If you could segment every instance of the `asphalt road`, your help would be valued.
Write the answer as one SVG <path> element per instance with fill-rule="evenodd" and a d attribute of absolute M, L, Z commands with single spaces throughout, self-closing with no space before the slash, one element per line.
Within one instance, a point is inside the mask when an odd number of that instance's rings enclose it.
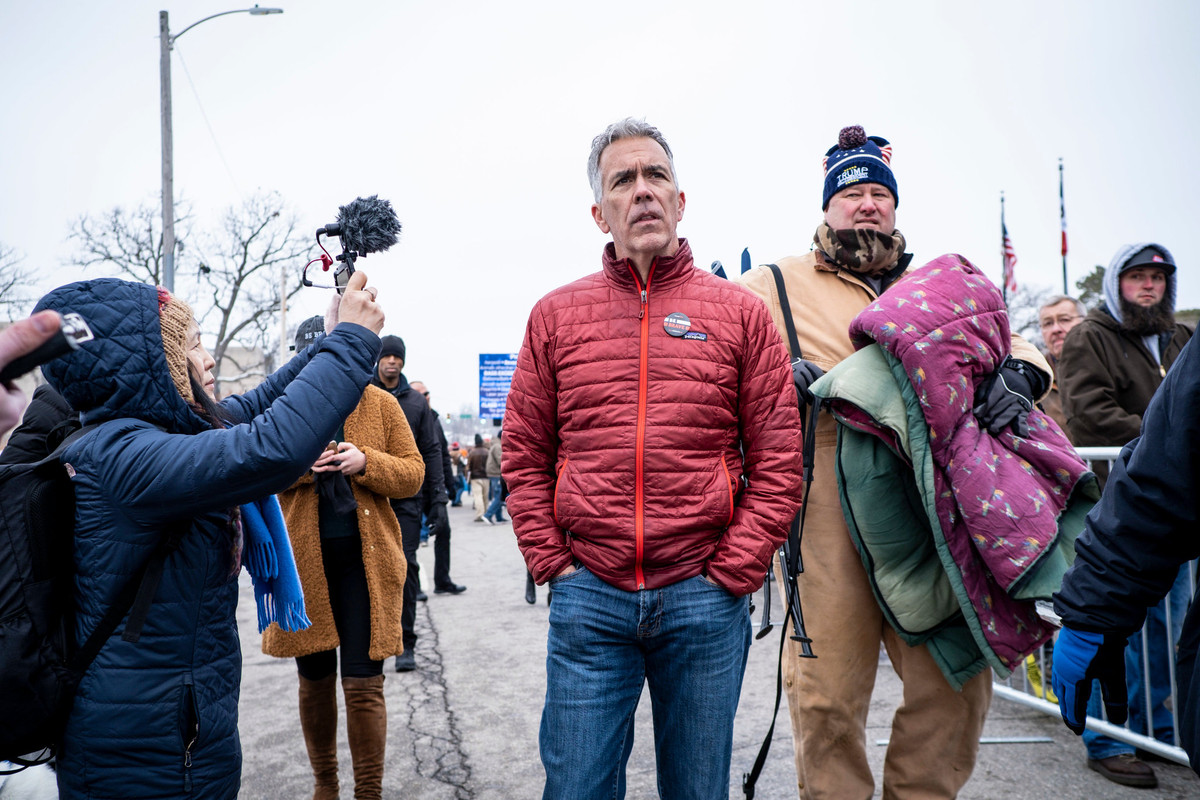
<path fill-rule="evenodd" d="M 418 608 L 417 672 L 398 674 L 387 667 L 385 689 L 390 721 L 383 797 L 398 800 L 526 800 L 540 797 L 543 774 L 538 756 L 537 735 L 543 697 L 547 608 L 544 588 L 539 586 L 536 606 L 523 601 L 524 567 L 510 526 L 474 524 L 470 508 L 451 508 L 453 578 L 469 588 L 459 596 L 433 595 Z M 1200 798 L 1200 779 L 1183 765 L 1154 764 L 1161 784 L 1156 790 L 1132 789 L 1115 785 L 1086 768 L 1082 744 L 1057 718 L 997 696 L 989 714 L 975 772 L 959 797 L 963 800 L 1090 800 Z M 246 575 L 238 614 L 244 654 L 240 726 L 244 756 L 242 798 L 290 800 L 311 796 L 311 777 L 296 710 L 295 662 L 263 656 L 253 620 L 253 598 Z M 778 637 L 772 635 L 752 645 L 735 731 L 730 798 L 742 798 L 741 777 L 751 766 L 769 724 L 774 697 Z M 869 718 L 868 753 L 879 784 L 890 720 L 900 694 L 900 682 L 883 655 Z M 758 799 L 796 798 L 790 729 L 783 709 L 767 765 L 758 783 Z M 648 697 L 639 706 L 636 739 L 628 770 L 628 800 L 657 799 Z M 343 721 L 339 745 L 342 765 L 342 798 L 352 798 L 352 779 Z M 434 560 L 431 546 L 419 550 L 423 581 L 429 583 Z"/>

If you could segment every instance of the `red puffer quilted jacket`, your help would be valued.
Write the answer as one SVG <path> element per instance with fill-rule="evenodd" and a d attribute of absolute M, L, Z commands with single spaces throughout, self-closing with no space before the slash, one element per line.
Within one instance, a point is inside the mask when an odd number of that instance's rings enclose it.
<path fill-rule="evenodd" d="M 577 560 L 603 580 L 625 590 L 662 587 L 702 573 L 735 595 L 746 595 L 757 588 L 800 503 L 801 422 L 786 351 L 762 301 L 737 285 L 695 268 L 685 239 L 674 256 L 655 261 L 645 288 L 630 262 L 616 259 L 611 243 L 604 249 L 603 270 L 549 293 L 532 310 L 507 403 L 504 431 L 503 475 L 510 489 L 508 502 L 520 546 L 536 582 L 544 582 Z"/>

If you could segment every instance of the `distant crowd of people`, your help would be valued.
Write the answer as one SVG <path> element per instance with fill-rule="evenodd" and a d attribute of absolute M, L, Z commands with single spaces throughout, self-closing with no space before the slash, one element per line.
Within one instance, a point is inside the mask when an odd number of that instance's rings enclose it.
<path fill-rule="evenodd" d="M 866 724 L 882 647 L 904 685 L 883 761 L 883 797 L 955 798 L 972 775 L 997 668 L 1021 664 L 1040 645 L 1052 649 L 1052 695 L 1073 730 L 1101 711 L 1169 744 L 1177 726 L 1196 767 L 1200 688 L 1193 679 L 1200 617 L 1190 611 L 1188 562 L 1200 555 L 1199 364 L 1188 327 L 1175 321 L 1176 263 L 1163 245 L 1123 246 L 1105 273 L 1103 302 L 1089 311 L 1071 296 L 1053 296 L 1039 311 L 1045 353 L 1010 330 L 1000 293 L 961 255 L 918 266 L 895 222 L 899 195 L 890 142 L 851 125 L 823 155 L 822 215 L 807 250 L 728 280 L 695 266 L 689 242 L 676 234 L 686 206 L 669 144 L 655 126 L 625 118 L 595 137 L 588 160 L 593 222 L 608 237 L 598 269 L 546 294 L 530 311 L 501 433 L 448 443 L 425 384 L 405 378 L 405 341 L 382 333 L 385 317 L 361 270 L 325 313 L 298 326 L 295 357 L 251 392 L 217 400 L 209 357 L 190 306 L 164 289 L 106 278 L 65 285 L 44 296 L 33 315 L 0 333 L 0 367 L 49 339 L 68 310 L 86 316 L 96 337 L 42 368 L 55 402 L 30 406 L 12 383 L 0 387 L 0 428 L 43 438 L 48 417 L 80 416 L 87 429 L 62 453 L 76 491 L 74 639 L 86 639 L 126 577 L 154 551 L 167 530 L 186 526 L 136 642 L 112 636 L 82 680 L 56 755 L 61 797 L 237 797 L 242 763 L 237 728 L 241 653 L 234 616 L 240 567 L 252 572 L 264 653 L 296 660 L 300 726 L 313 772 L 314 800 L 339 798 L 337 685 L 340 672 L 356 799 L 382 797 L 387 730 L 383 669 L 417 670 L 415 610 L 423 600 L 417 555 L 424 534 L 434 539 L 433 593 L 454 596 L 467 590 L 451 578 L 449 512 L 469 492 L 477 525 L 511 524 L 527 567 L 525 600 L 545 583 L 550 604 L 544 705 L 538 740 L 547 800 L 623 797 L 637 702 L 648 684 L 661 798 L 727 798 L 734 728 L 751 636 L 750 598 L 774 568 L 778 585 L 797 589 L 815 659 L 795 637 L 786 638 L 781 663 L 800 798 L 870 797 L 877 790 L 866 752 Z M 1052 583 L 1063 629 L 1054 642 L 1033 617 L 968 632 L 962 616 L 994 603 L 1032 615 L 1032 598 L 1014 597 L 978 564 L 971 534 L 1033 530 L 1033 512 L 986 515 L 1004 502 L 1063 510 L 1096 485 L 1072 446 L 1124 447 L 1081 531 L 1051 528 L 1029 538 L 1049 553 L 1073 541 L 1076 558 Z M 849 514 L 852 478 L 878 480 L 874 507 L 927 491 L 885 415 L 862 413 L 872 401 L 896 403 L 941 483 L 917 534 L 946 537 L 960 583 L 951 592 L 945 570 L 884 584 L 911 552 L 871 549 L 867 518 Z M 1156 774 L 1131 746 L 1085 731 L 1088 767 L 1125 786 L 1155 786 Z M 929 613 L 940 597 L 950 601 L 954 621 L 917 636 L 896 615 Z M 978 655 L 965 665 L 931 642 L 958 624 Z M 855 462 L 850 429 L 882 440 L 880 465 Z M 969 443 L 973 464 L 946 463 L 945 440 Z M 797 576 L 777 556 L 789 536 L 804 555 Z M 1179 701 L 1169 706 L 1172 642 L 1178 642 Z M 1015 564 L 1027 542 L 991 540 Z M 896 376 L 895 394 L 881 400 L 881 381 L 863 376 Z M 1023 464 L 1033 484 L 1004 471 L 1004 462 Z M 1149 651 L 1133 636 L 1149 614 Z"/>

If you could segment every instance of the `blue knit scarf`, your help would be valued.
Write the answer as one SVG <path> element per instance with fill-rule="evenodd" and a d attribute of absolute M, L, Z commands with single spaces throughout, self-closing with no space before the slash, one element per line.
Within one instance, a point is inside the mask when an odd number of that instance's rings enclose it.
<path fill-rule="evenodd" d="M 245 565 L 252 578 L 260 633 L 274 621 L 285 631 L 298 631 L 309 627 L 311 623 L 306 615 L 303 592 L 288 535 L 278 500 L 273 494 L 240 507 L 246 544 L 245 553 Z"/>

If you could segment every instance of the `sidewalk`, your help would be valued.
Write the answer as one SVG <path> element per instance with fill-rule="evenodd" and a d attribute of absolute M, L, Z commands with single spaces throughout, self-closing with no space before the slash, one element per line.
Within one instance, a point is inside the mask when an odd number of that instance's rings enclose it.
<path fill-rule="evenodd" d="M 473 524 L 471 509 L 451 507 L 453 580 L 469 587 L 461 596 L 435 595 L 431 590 L 433 547 L 421 548 L 418 558 L 430 598 L 417 609 L 417 672 L 396 674 L 387 663 L 385 690 L 390 717 L 384 797 L 399 800 L 522 800 L 540 798 L 543 777 L 536 741 L 543 697 L 547 605 L 544 587 L 538 587 L 538 604 L 530 606 L 523 600 L 524 568 L 510 525 Z M 1082 743 L 1057 719 L 997 697 L 985 725 L 984 740 L 1046 739 L 1050 741 L 982 744 L 976 771 L 960 795 L 961 800 L 1116 800 L 1133 797 L 1154 800 L 1200 797 L 1200 779 L 1185 766 L 1154 764 L 1161 785 L 1153 791 L 1116 786 L 1085 767 Z M 244 756 L 241 797 L 251 800 L 289 800 L 311 796 L 311 777 L 296 711 L 295 662 L 263 656 L 253 620 L 253 598 L 245 574 L 238 616 L 244 652 L 240 729 Z M 735 732 L 730 799 L 742 799 L 741 775 L 750 768 L 771 720 L 779 642 L 777 630 L 752 645 Z M 796 798 L 790 728 L 784 700 L 767 764 L 758 782 L 758 799 Z M 868 724 L 868 755 L 879 784 L 889 723 L 902 687 L 883 655 Z M 657 799 L 648 696 L 638 708 L 637 736 L 628 770 L 628 800 Z M 352 774 L 343 721 L 339 740 L 343 799 L 352 797 Z"/>

